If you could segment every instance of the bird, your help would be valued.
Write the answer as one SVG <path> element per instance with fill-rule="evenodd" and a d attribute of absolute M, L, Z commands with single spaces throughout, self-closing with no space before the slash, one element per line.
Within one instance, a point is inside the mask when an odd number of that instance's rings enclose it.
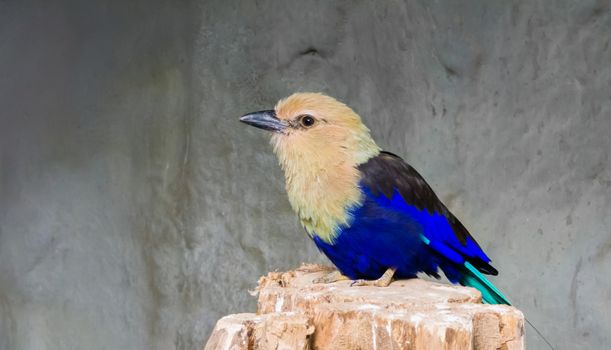
<path fill-rule="evenodd" d="M 381 149 L 371 136 L 370 130 L 352 108 L 334 98 L 321 93 L 299 92 L 280 100 L 273 109 L 249 113 L 240 118 L 241 122 L 271 132 L 271 143 L 284 173 L 286 190 L 290 204 L 308 235 L 321 252 L 338 268 L 315 282 L 329 283 L 341 280 L 352 280 L 354 285 L 387 287 L 393 280 L 415 278 L 419 272 L 438 278 L 441 270 L 450 282 L 475 288 L 480 291 L 484 303 L 511 305 L 510 300 L 483 275 L 498 275 L 498 271 L 490 264 L 491 260 L 467 229 L 439 198 L 422 176 L 399 156 Z"/>

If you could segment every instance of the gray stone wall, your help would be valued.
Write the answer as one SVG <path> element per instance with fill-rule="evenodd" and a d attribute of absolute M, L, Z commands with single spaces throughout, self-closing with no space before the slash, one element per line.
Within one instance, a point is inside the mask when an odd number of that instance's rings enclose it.
<path fill-rule="evenodd" d="M 611 73 L 611 10 L 609 1 L 343 1 L 339 2 L 205 1 L 56 1 L 0 1 L 0 349 L 200 349 L 218 316 L 254 309 L 254 299 L 247 294 L 260 275 L 270 270 L 291 268 L 303 261 L 324 261 L 300 228 L 283 193 L 283 179 L 263 132 L 238 124 L 240 114 L 273 106 L 276 100 L 295 91 L 323 91 L 344 101 L 360 113 L 381 146 L 400 155 L 417 168 L 480 242 L 501 272 L 493 281 L 559 349 L 604 348 L 611 340 L 611 277 Z M 545 348 L 528 328 L 527 343 L 532 350 Z"/>

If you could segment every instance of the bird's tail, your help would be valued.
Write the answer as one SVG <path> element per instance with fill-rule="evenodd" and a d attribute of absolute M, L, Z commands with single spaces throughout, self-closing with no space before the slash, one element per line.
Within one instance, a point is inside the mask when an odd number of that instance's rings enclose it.
<path fill-rule="evenodd" d="M 463 269 L 459 283 L 462 285 L 472 287 L 478 290 L 482 295 L 483 302 L 489 304 L 500 304 L 511 305 L 510 301 L 481 273 L 469 262 L 465 261 L 463 265 L 464 269 Z"/>
<path fill-rule="evenodd" d="M 469 262 L 465 261 L 463 265 L 464 269 L 461 277 L 459 281 L 461 285 L 472 287 L 481 292 L 483 302 L 489 304 L 500 304 L 511 305 L 510 301 L 483 275 Z M 553 350 L 554 348 L 547 339 L 527 318 L 525 318 L 526 322 L 531 326 L 542 340 Z"/>
<path fill-rule="evenodd" d="M 444 273 L 452 283 L 459 283 L 464 286 L 472 287 L 478 290 L 482 295 L 483 302 L 489 304 L 500 304 L 511 305 L 510 301 L 475 267 L 469 262 L 465 260 L 461 266 L 460 259 L 455 259 L 454 263 L 450 263 L 444 266 L 441 266 Z M 423 235 L 421 235 L 422 241 L 439 253 L 447 257 L 441 250 L 443 247 L 436 245 L 431 245 L 431 241 Z M 552 350 L 555 350 L 551 344 L 533 324 L 525 317 L 526 321 L 545 342 Z"/>
<path fill-rule="evenodd" d="M 459 283 L 464 286 L 473 287 L 481 292 L 483 301 L 489 304 L 502 304 L 511 305 L 508 299 L 486 278 L 471 263 L 455 252 L 439 244 L 432 242 L 422 234 L 420 236 L 423 242 L 446 259 L 450 259 L 454 263 L 442 264 L 441 268 L 452 283 Z"/>

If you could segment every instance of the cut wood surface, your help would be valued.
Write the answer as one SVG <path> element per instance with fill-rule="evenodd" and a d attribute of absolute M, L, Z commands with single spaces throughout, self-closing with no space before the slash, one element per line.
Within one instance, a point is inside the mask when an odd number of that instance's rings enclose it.
<path fill-rule="evenodd" d="M 342 281 L 329 284 L 313 284 L 313 280 L 331 271 L 329 267 L 318 265 L 304 265 L 295 270 L 286 272 L 272 272 L 260 279 L 256 292 L 258 296 L 258 314 L 236 314 L 227 316 L 218 321 L 204 350 L 223 349 L 458 349 L 494 349 L 513 350 L 524 349 L 523 327 L 524 319 L 523 314 L 515 308 L 502 305 L 481 305 L 481 294 L 475 289 L 416 279 L 394 281 L 389 287 L 351 286 L 351 281 Z"/>

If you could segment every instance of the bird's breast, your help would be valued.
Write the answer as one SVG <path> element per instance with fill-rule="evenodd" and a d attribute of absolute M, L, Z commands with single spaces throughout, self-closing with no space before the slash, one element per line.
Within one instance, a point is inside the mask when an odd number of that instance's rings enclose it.
<path fill-rule="evenodd" d="M 349 225 L 351 220 L 351 209 L 360 205 L 363 200 L 363 194 L 358 185 L 360 176 L 354 167 L 346 168 L 339 167 L 333 171 L 321 170 L 316 172 L 306 171 L 291 173 L 285 172 L 286 178 L 286 188 L 290 204 L 299 217 L 302 224 L 310 236 L 319 236 L 324 242 L 332 243 L 342 227 Z"/>

